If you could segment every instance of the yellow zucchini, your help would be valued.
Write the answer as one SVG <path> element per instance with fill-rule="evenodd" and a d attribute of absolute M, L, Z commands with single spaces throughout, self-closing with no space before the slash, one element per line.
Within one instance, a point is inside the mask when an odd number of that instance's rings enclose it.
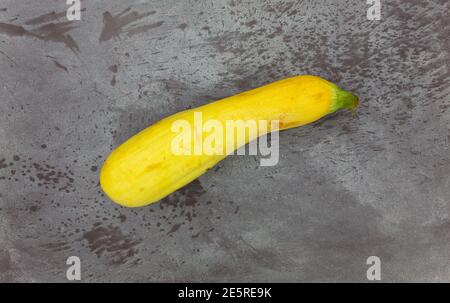
<path fill-rule="evenodd" d="M 315 76 L 304 75 L 285 79 L 196 108 L 180 112 L 166 118 L 150 126 L 132 137 L 112 152 L 105 162 L 100 174 L 100 183 L 103 190 L 110 199 L 121 205 L 129 207 L 138 207 L 156 202 L 189 183 L 204 173 L 210 168 L 226 157 L 226 153 L 220 154 L 174 154 L 172 145 L 178 134 L 172 130 L 175 121 L 184 120 L 193 125 L 195 113 L 201 113 L 203 122 L 211 120 L 216 120 L 224 124 L 229 120 L 279 121 L 279 131 L 304 125 L 317 120 L 328 114 L 344 108 L 354 110 L 358 104 L 358 97 L 341 89 L 334 84 Z M 257 133 L 248 133 L 245 137 L 240 139 L 232 138 L 233 142 L 225 140 L 224 145 L 231 145 L 237 148 L 254 139 L 259 135 L 276 130 L 276 126 L 265 131 Z M 194 134 L 192 138 L 192 146 L 197 137 L 198 130 L 192 125 Z M 203 144 L 205 140 L 204 136 L 199 140 Z"/>

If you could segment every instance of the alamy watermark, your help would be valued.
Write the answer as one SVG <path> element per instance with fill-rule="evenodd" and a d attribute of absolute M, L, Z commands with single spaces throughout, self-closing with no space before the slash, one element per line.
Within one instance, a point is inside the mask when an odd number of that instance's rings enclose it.
<path fill-rule="evenodd" d="M 277 164 L 279 160 L 279 133 L 278 135 L 279 124 L 279 120 L 228 120 L 224 121 L 215 119 L 208 119 L 204 122 L 202 112 L 194 112 L 193 117 L 193 122 L 183 119 L 176 120 L 171 124 L 171 129 L 176 135 L 171 142 L 171 152 L 175 155 L 206 155 L 210 156 L 217 155 L 228 155 L 232 154 L 241 155 L 257 155 L 258 151 L 264 158 L 260 159 L 260 166 L 273 166 Z M 248 140 L 248 154 L 245 144 Z M 269 141 L 268 133 L 271 133 Z"/>
<path fill-rule="evenodd" d="M 381 279 L 381 260 L 379 257 L 375 256 L 371 256 L 367 258 L 366 264 L 371 266 L 367 269 L 366 276 L 369 281 L 380 281 Z"/>
<path fill-rule="evenodd" d="M 81 20 L 81 1 L 79 0 L 67 0 L 66 3 L 69 7 L 67 10 L 67 12 L 66 16 L 69 21 L 73 21 L 77 20 L 77 21 Z"/>
<path fill-rule="evenodd" d="M 79 257 L 75 256 L 70 256 L 66 261 L 66 265 L 70 265 L 69 266 L 66 272 L 66 278 L 70 281 L 80 281 L 81 279 L 81 261 Z"/>
<path fill-rule="evenodd" d="M 367 19 L 371 21 L 377 20 L 376 21 L 382 20 L 381 19 L 381 0 L 366 0 L 367 4 L 371 6 L 367 9 Z"/>

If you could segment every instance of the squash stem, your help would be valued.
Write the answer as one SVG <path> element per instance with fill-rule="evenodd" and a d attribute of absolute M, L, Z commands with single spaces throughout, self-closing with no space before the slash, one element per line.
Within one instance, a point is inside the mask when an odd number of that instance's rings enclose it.
<path fill-rule="evenodd" d="M 337 87 L 335 91 L 335 95 L 333 104 L 332 104 L 330 113 L 332 113 L 340 109 L 350 109 L 354 114 L 359 103 L 359 97 L 347 91 L 341 89 Z"/>

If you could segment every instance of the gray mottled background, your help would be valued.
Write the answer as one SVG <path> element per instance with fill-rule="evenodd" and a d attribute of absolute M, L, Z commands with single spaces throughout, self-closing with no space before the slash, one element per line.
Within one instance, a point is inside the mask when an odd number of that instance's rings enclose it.
<path fill-rule="evenodd" d="M 366 281 L 366 259 L 373 254 L 382 260 L 382 281 L 450 281 L 450 70 L 450 22 L 448 1 L 382 1 L 382 21 L 370 21 L 366 19 L 367 1 L 295 1 L 143 0 L 83 1 L 82 21 L 67 22 L 65 1 L 47 0 L 34 1 L 0 0 L 0 281 L 66 281 L 66 259 L 73 254 L 82 258 L 82 281 L 290 281 L 323 282 Z M 343 111 L 309 126 L 284 132 L 280 136 L 280 163 L 274 167 L 260 167 L 258 156 L 230 157 L 196 181 L 158 204 L 136 209 L 121 208 L 104 197 L 98 185 L 98 172 L 107 154 L 123 140 L 164 116 L 289 76 L 306 73 L 320 75 L 361 96 L 361 104 L 356 117 Z"/>

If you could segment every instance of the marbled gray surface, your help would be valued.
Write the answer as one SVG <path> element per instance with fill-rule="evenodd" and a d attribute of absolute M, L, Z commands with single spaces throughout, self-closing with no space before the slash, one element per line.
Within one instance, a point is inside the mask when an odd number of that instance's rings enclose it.
<path fill-rule="evenodd" d="M 366 19 L 367 1 L 317 1 L 121 0 L 83 1 L 82 21 L 67 22 L 65 1 L 0 0 L 0 281 L 66 281 L 66 259 L 73 254 L 82 258 L 82 281 L 280 281 L 323 282 L 366 281 L 366 260 L 371 254 L 382 258 L 382 281 L 450 281 L 450 73 L 449 69 L 450 35 L 449 1 L 445 0 L 427 1 L 382 1 L 382 21 L 370 21 Z M 98 185 L 99 169 L 108 153 L 123 140 L 164 116 L 289 76 L 308 73 L 323 76 L 362 97 L 357 117 L 343 111 L 309 126 L 280 133 L 280 163 L 274 167 L 260 167 L 258 156 L 230 157 L 190 185 L 157 204 L 137 209 L 120 208 L 103 196 Z"/>

